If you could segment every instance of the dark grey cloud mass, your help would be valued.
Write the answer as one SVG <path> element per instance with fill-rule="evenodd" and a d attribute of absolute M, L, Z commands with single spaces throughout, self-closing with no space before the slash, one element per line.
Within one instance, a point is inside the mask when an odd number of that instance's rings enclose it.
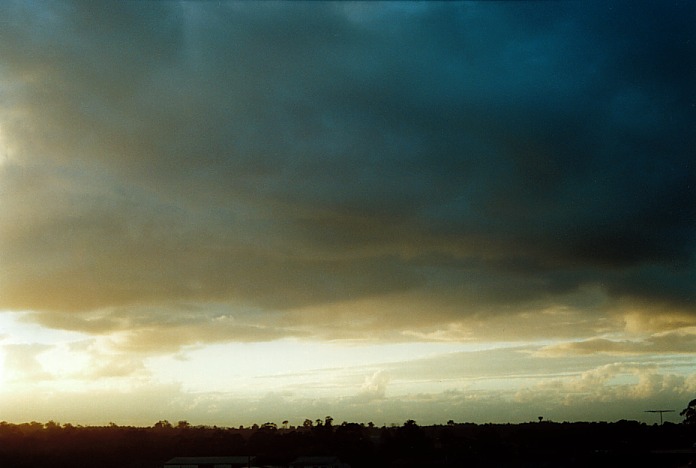
<path fill-rule="evenodd" d="M 604 307 L 629 304 L 657 313 L 696 313 L 696 175 L 696 5 L 692 2 L 470 2 L 424 3 L 126 2 L 37 4 L 7 1 L 0 8 L 0 127 L 5 155 L 0 170 L 0 262 L 0 307 L 21 310 L 77 312 L 172 302 L 245 304 L 260 313 L 406 293 L 448 304 L 440 310 L 423 310 L 420 321 L 448 322 L 476 314 L 509 313 L 566 305 L 593 314 Z M 394 327 L 417 320 L 406 317 L 388 321 Z M 603 291 L 601 304 L 582 291 Z"/>

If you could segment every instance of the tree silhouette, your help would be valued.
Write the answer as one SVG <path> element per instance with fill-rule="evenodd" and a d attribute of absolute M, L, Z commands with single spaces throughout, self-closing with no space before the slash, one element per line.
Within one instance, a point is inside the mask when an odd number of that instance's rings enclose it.
<path fill-rule="evenodd" d="M 423 429 L 413 419 L 409 419 L 404 423 L 402 427 L 398 428 L 395 441 L 400 452 L 405 455 L 418 457 L 427 454 L 429 447 L 429 442 Z"/>
<path fill-rule="evenodd" d="M 267 422 L 263 424 L 260 427 L 261 430 L 272 431 L 273 431 L 277 430 L 277 426 L 276 423 L 272 422 Z"/>
<path fill-rule="evenodd" d="M 691 400 L 686 408 L 680 412 L 680 416 L 684 416 L 684 424 L 696 424 L 696 399 Z"/>
<path fill-rule="evenodd" d="M 167 420 L 160 420 L 153 425 L 154 428 L 159 429 L 171 429 L 172 427 L 171 423 Z"/>
<path fill-rule="evenodd" d="M 695 426 L 696 399 L 681 413 L 689 424 L 648 425 L 637 421 L 565 423 L 556 423 L 543 419 L 544 423 L 492 424 L 456 423 L 452 425 L 420 426 L 411 418 L 401 426 L 379 427 L 348 422 L 327 425 L 324 417 L 320 428 L 281 431 L 271 422 L 240 429 L 211 426 L 197 426 L 161 421 L 150 427 L 121 426 L 114 424 L 92 427 L 62 425 L 54 421 L 14 424 L 0 420 L 0 467 L 25 468 L 147 468 L 159 466 L 174 456 L 206 456 L 225 453 L 234 456 L 254 454 L 260 461 L 258 466 L 287 466 L 301 454 L 333 455 L 350 466 L 372 468 L 384 466 L 401 467 L 426 466 L 452 467 L 459 466 L 539 466 L 540 453 L 548 466 L 557 466 L 571 454 L 579 466 L 686 466 L 691 453 L 665 453 L 675 448 L 692 445 Z"/>

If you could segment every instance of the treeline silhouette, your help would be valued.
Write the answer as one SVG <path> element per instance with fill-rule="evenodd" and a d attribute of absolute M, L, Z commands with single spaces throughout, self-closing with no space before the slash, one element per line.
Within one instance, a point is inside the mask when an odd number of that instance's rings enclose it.
<path fill-rule="evenodd" d="M 683 466 L 694 458 L 692 447 L 696 439 L 696 426 L 687 424 L 649 425 L 633 421 L 586 423 L 559 423 L 543 421 L 520 424 L 481 424 L 448 422 L 442 425 L 420 426 L 412 419 L 399 426 L 376 427 L 372 424 L 344 422 L 337 425 L 329 416 L 323 420 L 307 420 L 299 427 L 288 426 L 286 421 L 279 427 L 274 423 L 235 428 L 191 425 L 184 420 L 174 424 L 161 420 L 150 427 L 134 427 L 112 424 L 102 427 L 33 422 L 18 424 L 0 422 L 0 466 L 19 468 L 61 467 L 146 468 L 161 467 L 165 461 L 175 456 L 249 455 L 256 457 L 255 466 L 287 466 L 297 457 L 308 455 L 334 455 L 352 467 L 413 467 L 417 466 L 468 467 L 514 466 L 537 467 L 614 466 Z"/>

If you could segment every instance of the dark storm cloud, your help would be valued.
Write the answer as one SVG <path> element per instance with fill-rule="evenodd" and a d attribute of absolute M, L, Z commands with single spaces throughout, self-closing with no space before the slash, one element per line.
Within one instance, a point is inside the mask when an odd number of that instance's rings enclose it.
<path fill-rule="evenodd" d="M 612 298 L 694 311 L 694 245 L 696 241 L 696 172 L 692 163 L 696 139 L 696 43 L 694 3 L 418 3 L 108 3 L 97 6 L 88 3 L 4 4 L 0 32 L 0 93 L 4 106 L 0 123 L 8 154 L 2 170 L 1 259 L 10 268 L 2 276 L 2 307 L 18 309 L 88 310 L 148 302 L 207 301 L 249 304 L 266 309 L 288 309 L 411 291 L 450 303 L 445 312 L 420 315 L 447 322 L 463 314 L 539 309 L 562 304 L 582 309 L 583 288 L 599 287 Z"/>

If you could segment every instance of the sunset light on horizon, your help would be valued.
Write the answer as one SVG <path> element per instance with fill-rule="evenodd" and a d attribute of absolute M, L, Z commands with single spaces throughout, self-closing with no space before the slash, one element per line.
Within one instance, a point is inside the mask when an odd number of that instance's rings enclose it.
<path fill-rule="evenodd" d="M 679 414 L 696 392 L 696 2 L 351 2 L 9 1 L 0 3 L 0 421 L 149 426 L 160 420 L 231 426 L 322 418 L 388 425 L 412 419 L 422 424 L 552 421 L 681 421 Z"/>

